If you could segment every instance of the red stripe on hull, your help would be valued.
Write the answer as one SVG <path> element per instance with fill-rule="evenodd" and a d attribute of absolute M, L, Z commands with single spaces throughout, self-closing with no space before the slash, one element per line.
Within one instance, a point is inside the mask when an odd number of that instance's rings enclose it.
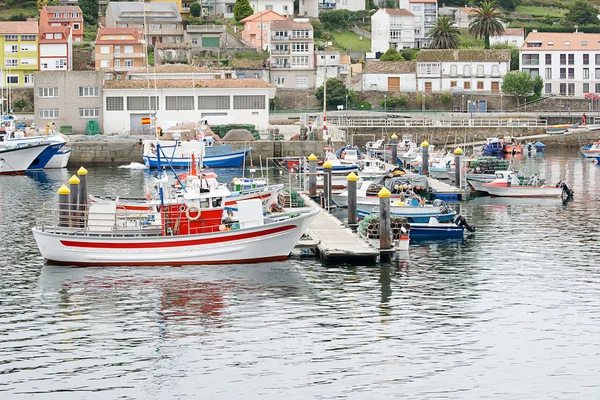
<path fill-rule="evenodd" d="M 45 263 L 53 265 L 75 266 L 82 267 L 100 267 L 123 266 L 137 266 L 141 267 L 156 266 L 174 266 L 197 265 L 216 265 L 239 264 L 259 263 L 266 262 L 286 261 L 288 258 L 287 254 L 286 256 L 277 256 L 257 258 L 248 259 L 230 260 L 195 262 L 176 262 L 178 261 L 170 262 L 127 262 L 126 264 L 120 263 L 103 263 L 81 262 L 76 263 L 51 260 L 47 259 Z"/>
<path fill-rule="evenodd" d="M 271 196 L 270 192 L 269 194 L 253 196 L 253 197 L 245 198 L 242 200 L 261 199 L 261 200 Z M 231 201 L 226 201 L 225 206 L 231 206 L 236 204 L 238 200 L 235 200 Z"/>
<path fill-rule="evenodd" d="M 60 240 L 61 244 L 68 247 L 91 248 L 105 248 L 110 249 L 123 248 L 160 248 L 179 247 L 201 245 L 220 243 L 246 239 L 258 237 L 276 233 L 288 231 L 297 227 L 296 225 L 289 225 L 270 229 L 257 232 L 253 232 L 234 235 L 227 235 L 219 237 L 202 239 L 192 239 L 176 241 L 139 243 L 135 243 L 87 242 L 81 242 L 69 240 Z M 166 238 L 166 236 L 161 236 L 157 238 Z"/>

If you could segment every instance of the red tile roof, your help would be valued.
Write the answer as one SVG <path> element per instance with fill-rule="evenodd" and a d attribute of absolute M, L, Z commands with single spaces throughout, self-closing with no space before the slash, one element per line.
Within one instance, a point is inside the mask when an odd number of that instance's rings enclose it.
<path fill-rule="evenodd" d="M 38 24 L 36 20 L 31 21 L 0 21 L 0 34 L 38 34 Z"/>
<path fill-rule="evenodd" d="M 204 79 L 194 81 L 194 88 L 221 88 L 225 89 L 240 88 L 273 88 L 274 86 L 269 84 L 262 80 L 258 79 Z M 145 79 L 137 79 L 133 80 L 106 80 L 104 84 L 104 89 L 140 89 L 147 90 L 148 81 Z M 162 80 L 158 79 L 150 83 L 157 88 L 192 88 L 192 80 L 187 79 L 183 80 L 170 80 L 172 79 Z"/>
<path fill-rule="evenodd" d="M 241 23 L 249 22 L 261 19 L 261 15 L 264 18 L 266 14 L 273 14 L 272 17 L 277 18 L 281 20 L 286 20 L 287 18 L 272 10 L 265 10 L 257 13 L 255 13 L 239 21 Z"/>
<path fill-rule="evenodd" d="M 39 43 L 53 43 L 62 42 L 66 43 L 70 32 L 70 27 L 66 26 L 39 26 Z M 46 33 L 62 33 L 62 39 L 46 39 L 45 36 Z"/>
<path fill-rule="evenodd" d="M 128 28 L 99 28 L 96 39 L 95 44 L 141 44 L 141 28 L 133 27 Z M 133 35 L 133 39 L 109 39 L 107 38 L 101 40 L 102 36 L 107 36 L 110 35 Z"/>
<path fill-rule="evenodd" d="M 405 9 L 393 9 L 385 8 L 387 9 L 383 9 L 390 15 L 397 16 L 414 16 L 414 14 L 409 11 Z"/>

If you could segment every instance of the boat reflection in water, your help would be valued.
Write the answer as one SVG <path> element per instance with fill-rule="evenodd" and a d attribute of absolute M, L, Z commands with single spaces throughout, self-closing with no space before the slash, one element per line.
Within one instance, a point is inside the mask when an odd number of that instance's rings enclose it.
<path fill-rule="evenodd" d="M 39 281 L 44 298 L 49 302 L 55 301 L 58 309 L 65 313 L 61 319 L 67 320 L 76 315 L 78 321 L 87 321 L 94 325 L 119 322 L 124 330 L 129 323 L 145 326 L 153 333 L 158 326 L 159 336 L 194 336 L 202 333 L 198 326 L 209 329 L 226 327 L 228 319 L 228 309 L 244 306 L 248 303 L 299 295 L 306 285 L 302 278 L 290 264 L 284 262 L 252 265 L 238 265 L 225 267 L 199 266 L 175 268 L 167 267 L 137 268 L 118 267 L 110 268 L 78 268 L 54 266 L 43 266 Z"/>

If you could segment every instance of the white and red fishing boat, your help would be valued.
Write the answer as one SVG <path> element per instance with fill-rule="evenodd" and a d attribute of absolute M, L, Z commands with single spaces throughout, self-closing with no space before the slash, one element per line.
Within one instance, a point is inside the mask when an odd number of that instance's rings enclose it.
<path fill-rule="evenodd" d="M 532 176 L 529 180 L 527 184 L 522 183 L 518 178 L 517 174 L 513 171 L 496 171 L 496 179 L 491 182 L 483 184 L 480 190 L 488 193 L 493 196 L 512 197 L 525 197 L 532 198 L 555 197 L 559 197 L 563 196 L 572 197 L 572 192 L 565 183 L 561 181 L 555 185 L 542 185 L 538 184 L 543 180 L 538 180 L 536 175 Z"/>
<path fill-rule="evenodd" d="M 286 259 L 318 211 L 311 209 L 307 211 L 264 215 L 261 199 L 237 201 L 238 220 L 231 221 L 224 212 L 226 199 L 230 192 L 224 184 L 213 187 L 201 176 L 188 176 L 184 190 L 155 206 L 140 210 L 130 210 L 118 206 L 117 200 L 93 201 L 87 206 L 59 203 L 58 208 L 44 208 L 41 219 L 33 230 L 34 237 L 41 253 L 48 263 L 84 266 L 130 265 L 134 266 L 250 263 L 282 260 Z M 160 194 L 170 186 L 164 173 L 157 182 Z M 79 198 L 87 198 L 80 193 Z"/>

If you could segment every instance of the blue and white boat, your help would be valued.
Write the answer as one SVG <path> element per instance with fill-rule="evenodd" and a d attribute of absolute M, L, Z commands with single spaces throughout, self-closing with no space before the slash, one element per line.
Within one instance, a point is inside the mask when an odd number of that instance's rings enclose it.
<path fill-rule="evenodd" d="M 416 241 L 445 240 L 454 239 L 464 239 L 464 230 L 466 229 L 471 232 L 475 232 L 475 227 L 468 224 L 463 216 L 457 215 L 452 222 L 442 223 L 436 218 L 430 218 L 429 222 L 425 223 L 410 223 L 410 234 L 411 240 Z"/>
<path fill-rule="evenodd" d="M 500 155 L 504 153 L 504 145 L 502 141 L 500 139 L 496 138 L 487 138 L 485 143 L 482 147 L 482 153 L 485 155 Z"/>
<path fill-rule="evenodd" d="M 174 168 L 188 168 L 192 163 L 192 153 L 196 160 L 202 160 L 202 165 L 208 168 L 216 168 L 241 167 L 251 150 L 251 148 L 239 150 L 233 150 L 230 145 L 213 146 L 207 147 L 204 142 L 195 140 L 189 141 L 182 141 L 146 140 L 144 143 L 144 151 L 143 156 L 144 164 L 149 168 L 157 168 L 159 164 L 159 158 L 156 152 L 157 144 L 159 144 L 164 153 L 160 155 L 162 165 L 167 164 Z"/>
<path fill-rule="evenodd" d="M 452 222 L 457 214 L 456 211 L 449 209 L 447 205 L 442 201 L 436 200 L 432 205 L 423 205 L 423 206 L 409 202 L 393 202 L 390 207 L 390 211 L 391 215 L 406 218 L 409 223 L 429 223 L 430 218 L 434 218 L 441 222 Z M 357 209 L 357 215 L 359 218 L 363 218 L 367 215 L 372 214 L 379 214 L 379 207 L 374 207 L 370 210 L 362 209 Z"/>
<path fill-rule="evenodd" d="M 67 146 L 68 140 L 62 135 L 52 130 L 47 130 L 48 134 L 42 135 L 26 136 L 24 130 L 13 130 L 9 128 L 0 137 L 0 149 L 7 149 L 26 146 L 30 146 L 45 143 L 51 143 L 35 160 L 28 169 L 29 171 L 40 170 L 44 168 L 65 168 L 71 155 L 71 147 Z"/>

